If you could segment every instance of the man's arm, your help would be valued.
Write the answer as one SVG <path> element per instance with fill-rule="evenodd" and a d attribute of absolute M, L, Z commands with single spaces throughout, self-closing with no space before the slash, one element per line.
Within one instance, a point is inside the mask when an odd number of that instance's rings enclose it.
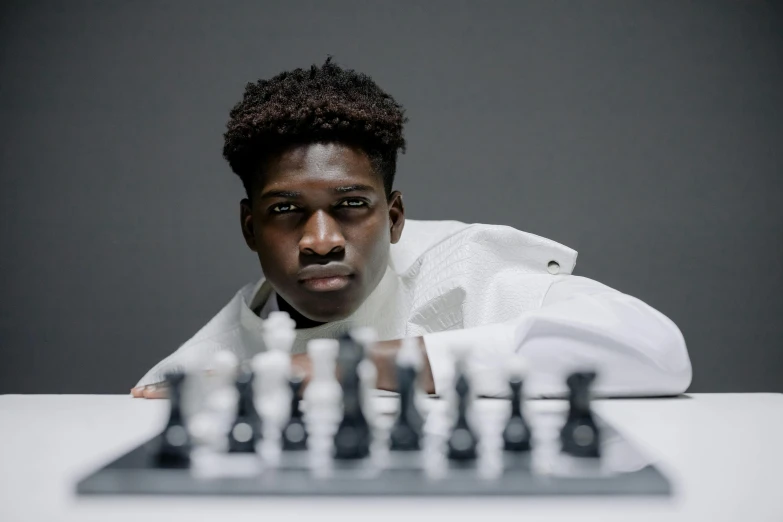
<path fill-rule="evenodd" d="M 377 368 L 376 388 L 391 391 L 397 391 L 396 366 L 396 356 L 402 346 L 402 340 L 379 341 L 370 352 L 369 356 Z M 422 352 L 422 356 L 423 365 L 419 372 L 419 384 L 425 393 L 435 393 L 435 386 L 430 366 L 425 347 L 424 339 L 418 336 L 416 339 Z"/>
<path fill-rule="evenodd" d="M 541 307 L 505 323 L 427 334 L 417 339 L 423 352 L 424 365 L 420 374 L 420 384 L 426 393 L 436 393 L 450 382 L 453 369 L 452 349 L 457 344 L 471 346 L 469 365 L 477 393 L 489 396 L 506 396 L 509 389 L 504 375 L 507 358 L 512 353 L 524 354 L 529 364 L 529 374 L 526 380 L 526 393 L 532 396 L 566 396 L 565 378 L 570 371 L 584 368 L 597 370 L 599 376 L 593 388 L 598 396 L 650 396 L 675 395 L 684 392 L 691 383 L 692 369 L 684 339 L 678 327 L 667 317 L 642 301 L 585 277 L 567 275 L 558 277 L 547 293 Z M 377 367 L 377 388 L 396 392 L 396 355 L 403 342 L 399 340 L 379 342 L 369 355 Z"/>
<path fill-rule="evenodd" d="M 508 392 L 504 369 L 508 355 L 515 352 L 525 356 L 529 363 L 529 375 L 526 381 L 526 393 L 532 396 L 562 396 L 566 395 L 565 376 L 572 369 L 589 368 L 596 369 L 599 375 L 594 387 L 597 396 L 649 396 L 672 395 L 684 392 L 691 383 L 692 369 L 684 339 L 678 327 L 667 317 L 642 301 L 588 278 L 569 275 L 558 277 L 547 293 L 541 307 L 504 323 L 427 334 L 418 339 L 425 357 L 420 382 L 426 393 L 437 393 L 450 382 L 453 366 L 452 349 L 455 344 L 467 344 L 471 347 L 469 365 L 474 381 L 473 386 L 480 395 L 505 396 Z M 379 342 L 369 355 L 377 367 L 377 388 L 396 391 L 396 355 L 401 346 L 401 340 Z M 157 388 L 133 391 L 134 395 L 150 398 L 165 396 L 165 389 Z M 293 361 L 309 374 L 309 359 L 304 354 L 295 356 Z"/>
<path fill-rule="evenodd" d="M 516 351 L 528 360 L 529 374 L 526 380 L 526 393 L 535 396 L 563 396 L 568 392 L 564 381 L 568 372 L 580 368 L 593 368 L 599 373 L 594 389 L 597 396 L 650 396 L 673 395 L 685 392 L 691 381 L 692 371 L 685 342 L 679 328 L 667 317 L 641 300 L 584 277 L 565 275 L 557 278 L 546 295 L 541 307 L 505 323 L 424 335 L 424 341 L 436 391 L 449 380 L 453 366 L 450 350 L 455 342 L 467 343 L 472 347 L 469 364 L 477 393 L 490 396 L 505 396 L 508 392 L 503 370 L 507 356 Z"/>

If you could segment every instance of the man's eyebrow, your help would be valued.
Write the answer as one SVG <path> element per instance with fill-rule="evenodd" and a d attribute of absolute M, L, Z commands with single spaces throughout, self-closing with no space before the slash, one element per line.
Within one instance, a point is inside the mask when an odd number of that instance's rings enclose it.
<path fill-rule="evenodd" d="M 334 188 L 334 191 L 338 193 L 343 193 L 359 191 L 371 192 L 374 191 L 373 187 L 367 185 L 357 184 L 352 185 L 344 186 Z"/>
<path fill-rule="evenodd" d="M 263 193 L 260 197 L 260 199 L 271 198 L 275 197 L 288 198 L 297 198 L 301 196 L 301 192 L 281 190 L 271 190 Z"/>
<path fill-rule="evenodd" d="M 260 199 L 279 197 L 282 198 L 298 198 L 302 196 L 302 193 L 297 191 L 283 190 L 270 190 L 261 194 Z M 370 192 L 374 191 L 373 187 L 367 185 L 357 184 L 335 187 L 333 191 L 340 194 L 359 191 Z"/>

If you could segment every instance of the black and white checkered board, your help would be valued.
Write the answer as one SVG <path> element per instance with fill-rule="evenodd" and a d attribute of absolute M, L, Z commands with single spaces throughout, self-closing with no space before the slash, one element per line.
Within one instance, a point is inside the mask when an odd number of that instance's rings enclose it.
<path fill-rule="evenodd" d="M 555 412 L 537 412 L 528 416 L 534 431 L 534 450 L 524 454 L 508 454 L 498 450 L 496 461 L 501 467 L 495 473 L 483 474 L 476 463 L 460 465 L 446 461 L 440 473 L 435 475 L 424 473 L 422 455 L 414 453 L 381 453 L 359 462 L 331 461 L 331 468 L 316 475 L 309 469 L 308 452 L 283 453 L 277 466 L 266 466 L 256 454 L 195 456 L 189 469 L 163 469 L 155 466 L 154 451 L 156 440 L 150 440 L 78 482 L 77 493 L 84 495 L 250 495 L 273 496 L 461 496 L 508 495 L 671 495 L 671 486 L 668 480 L 631 442 L 599 417 L 597 421 L 601 429 L 601 459 L 581 459 L 565 456 L 560 452 L 556 434 L 565 416 Z"/>

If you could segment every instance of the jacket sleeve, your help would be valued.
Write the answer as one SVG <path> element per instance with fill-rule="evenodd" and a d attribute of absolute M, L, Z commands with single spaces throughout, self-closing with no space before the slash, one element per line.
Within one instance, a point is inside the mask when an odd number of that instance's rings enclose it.
<path fill-rule="evenodd" d="M 453 368 L 451 349 L 456 343 L 469 347 L 469 366 L 476 394 L 490 396 L 506 396 L 508 387 L 504 367 L 508 356 L 515 352 L 524 356 L 528 364 L 528 375 L 525 381 L 526 394 L 535 397 L 561 397 L 567 394 L 565 379 L 568 373 L 580 369 L 593 369 L 598 375 L 593 390 L 596 396 L 655 396 L 674 395 L 684 392 L 690 384 L 692 375 L 691 365 L 684 339 L 678 327 L 667 317 L 641 300 L 584 277 L 565 275 L 556 276 L 540 307 L 507 322 L 423 335 L 437 393 L 450 385 Z"/>
<path fill-rule="evenodd" d="M 244 355 L 242 349 L 243 343 L 238 321 L 240 304 L 243 294 L 253 285 L 247 285 L 236 293 L 234 297 L 205 325 L 192 337 L 168 356 L 159 362 L 144 375 L 137 383 L 136 387 L 163 382 L 167 373 L 174 371 L 188 371 L 203 364 L 208 356 L 219 350 L 226 349 L 232 350 L 240 357 Z"/>

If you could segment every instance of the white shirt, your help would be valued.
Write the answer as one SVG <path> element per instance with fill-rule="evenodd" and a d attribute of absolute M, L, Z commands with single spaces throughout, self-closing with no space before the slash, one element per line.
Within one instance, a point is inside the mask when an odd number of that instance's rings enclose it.
<path fill-rule="evenodd" d="M 576 262 L 577 252 L 557 242 L 506 226 L 459 223 L 455 221 L 419 221 L 407 219 L 400 242 L 391 246 L 389 265 L 379 285 L 351 317 L 312 328 L 298 329 L 293 353 L 304 353 L 308 339 L 340 336 L 354 326 L 374 326 L 381 341 L 422 335 L 433 375 L 436 392 L 449 385 L 453 369 L 452 348 L 457 344 L 467 345 L 473 386 L 479 395 L 507 396 L 508 386 L 504 370 L 508 355 L 517 351 L 529 361 L 525 389 L 528 396 L 563 396 L 567 391 L 564 381 L 567 374 L 576 369 L 595 369 L 598 374 L 593 391 L 599 396 L 671 395 L 684 392 L 690 384 L 692 372 L 685 342 L 679 328 L 666 316 L 640 300 L 585 277 L 571 275 Z M 244 286 L 224 308 L 188 341 L 149 371 L 136 386 L 162 382 L 167 371 L 196 369 L 218 350 L 227 349 L 246 359 L 263 350 L 261 335 L 263 318 L 277 305 L 270 284 L 264 278 Z M 252 311 L 262 308 L 260 316 Z"/>

